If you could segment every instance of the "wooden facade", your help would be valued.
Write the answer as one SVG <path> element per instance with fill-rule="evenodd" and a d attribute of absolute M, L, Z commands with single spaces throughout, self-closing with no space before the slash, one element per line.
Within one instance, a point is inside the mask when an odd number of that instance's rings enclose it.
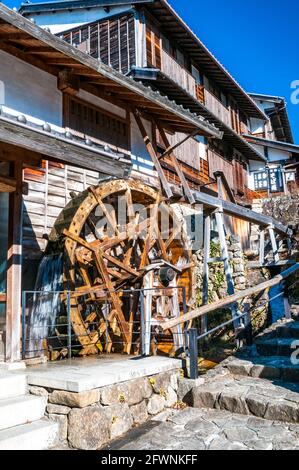
<path fill-rule="evenodd" d="M 284 236 L 288 233 L 286 228 L 235 204 L 235 196 L 246 198 L 247 179 L 246 166 L 249 156 L 235 151 L 233 143 L 237 141 L 250 155 L 255 154 L 254 148 L 243 142 L 241 134 L 248 123 L 245 113 L 236 107 L 232 109 L 229 94 L 212 80 L 204 82 L 205 71 L 195 70 L 196 60 L 180 50 L 168 39 L 149 15 L 145 15 L 144 30 L 143 68 L 157 70 L 170 80 L 170 85 L 181 93 L 181 102 L 174 102 L 154 84 L 139 83 L 127 75 L 137 63 L 138 47 L 136 22 L 139 17 L 135 12 L 86 24 L 60 34 L 62 40 L 0 5 L 0 50 L 14 59 L 44 73 L 44 81 L 32 81 L 29 89 L 42 87 L 43 83 L 54 84 L 54 88 L 44 88 L 43 92 L 56 97 L 62 115 L 53 116 L 60 124 L 51 125 L 40 117 L 43 111 L 39 100 L 32 112 L 41 113 L 31 121 L 20 103 L 15 116 L 0 115 L 0 160 L 10 164 L 9 175 L 0 175 L 0 188 L 9 194 L 9 212 L 7 260 L 7 292 L 1 292 L 0 302 L 6 301 L 6 361 L 19 360 L 21 290 L 33 287 L 36 266 L 47 244 L 47 237 L 59 213 L 69 203 L 73 193 L 78 194 L 90 186 L 96 186 L 103 176 L 116 177 L 126 186 L 126 197 L 130 202 L 130 188 L 125 179 L 131 172 L 133 158 L 151 166 L 149 172 L 159 191 L 148 188 L 143 192 L 156 193 L 150 204 L 162 199 L 192 205 L 203 204 L 208 213 L 215 210 L 220 239 L 225 243 L 225 230 L 240 234 L 247 240 L 249 223 L 267 226 L 273 222 L 275 230 Z M 138 278 L 138 272 L 115 258 L 111 261 L 119 270 L 107 267 L 100 252 L 96 257 L 97 269 L 124 281 L 124 271 Z M 69 238 L 72 244 L 77 243 L 93 253 L 93 249 L 77 235 L 76 226 Z M 219 190 L 217 172 L 222 174 L 231 191 L 224 195 Z M 153 233 L 149 233 L 143 252 L 141 268 L 143 269 Z M 101 198 L 95 189 L 90 191 L 93 204 L 101 204 Z M 158 250 L 167 258 L 166 249 L 158 235 Z M 189 106 L 190 96 L 202 113 L 193 112 Z M 103 280 L 111 295 L 114 289 L 107 276 Z M 119 301 L 114 297 L 113 302 L 121 320 Z M 150 227 L 154 226 L 155 219 L 151 218 Z M 85 203 L 87 208 L 90 200 L 87 196 Z M 127 343 L 129 333 L 124 331 Z M 120 236 L 118 226 L 115 233 Z"/>

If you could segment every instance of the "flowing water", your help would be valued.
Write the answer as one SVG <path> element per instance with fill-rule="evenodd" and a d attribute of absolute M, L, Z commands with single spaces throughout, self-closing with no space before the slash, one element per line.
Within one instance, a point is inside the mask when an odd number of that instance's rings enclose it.
<path fill-rule="evenodd" d="M 55 329 L 56 321 L 62 307 L 62 303 L 60 297 L 60 293 L 63 289 L 63 254 L 44 256 L 39 266 L 36 282 L 34 290 L 35 292 L 32 298 L 32 304 L 30 309 L 30 313 L 28 329 L 28 341 L 26 345 L 27 353 L 27 357 L 36 357 L 46 353 L 45 343 L 48 337 L 55 334 Z"/>

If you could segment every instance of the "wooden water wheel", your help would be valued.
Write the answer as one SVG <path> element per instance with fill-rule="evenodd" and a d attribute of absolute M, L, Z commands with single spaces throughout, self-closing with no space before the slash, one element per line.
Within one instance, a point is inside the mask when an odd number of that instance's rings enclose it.
<path fill-rule="evenodd" d="M 172 349 L 177 350 L 182 340 L 180 328 L 161 338 L 153 333 L 159 321 L 183 314 L 184 292 L 188 303 L 191 297 L 192 281 L 192 256 L 182 223 L 176 216 L 172 207 L 163 200 L 160 193 L 137 180 L 105 180 L 96 187 L 92 187 L 72 199 L 59 216 L 50 235 L 50 243 L 62 246 L 65 253 L 64 277 L 66 290 L 71 291 L 70 304 L 72 327 L 80 355 L 94 354 L 100 351 L 122 351 L 127 353 L 140 352 L 141 330 L 147 332 L 152 341 L 155 336 L 155 347 L 168 352 Z M 145 348 L 149 352 L 150 346 Z M 140 327 L 142 321 L 144 328 Z"/>

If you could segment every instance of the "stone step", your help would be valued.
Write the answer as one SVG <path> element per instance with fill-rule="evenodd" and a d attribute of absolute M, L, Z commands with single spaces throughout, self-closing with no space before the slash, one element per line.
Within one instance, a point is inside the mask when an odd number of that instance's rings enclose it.
<path fill-rule="evenodd" d="M 192 403 L 195 408 L 207 408 L 224 410 L 245 415 L 252 415 L 261 418 L 292 423 L 299 423 L 299 384 L 282 382 L 282 381 L 271 382 L 267 380 L 241 376 L 235 376 L 231 374 L 222 375 L 209 380 L 204 385 L 194 388 L 192 392 Z"/>
<path fill-rule="evenodd" d="M 261 357 L 261 356 L 243 359 L 235 358 L 230 359 L 226 366 L 229 371 L 233 374 L 273 380 L 279 380 L 296 383 L 299 382 L 299 354 L 298 357 L 298 364 L 293 364 L 290 358 L 283 356 L 271 356 Z"/>
<path fill-rule="evenodd" d="M 54 447 L 58 441 L 58 424 L 47 420 L 43 419 L 27 424 L 25 424 L 0 431 L 0 450 L 45 450 Z"/>
<path fill-rule="evenodd" d="M 4 399 L 0 400 L 0 430 L 9 428 L 41 419 L 44 415 L 45 411 L 46 401 L 44 397 L 29 395 L 27 396 L 22 396 L 11 398 Z"/>
<path fill-rule="evenodd" d="M 272 338 L 270 339 L 260 339 L 256 341 L 256 349 L 258 354 L 262 356 L 284 356 L 291 357 L 295 350 L 299 346 L 294 338 Z"/>
<path fill-rule="evenodd" d="M 27 390 L 27 380 L 25 374 L 18 374 L 0 373 L 0 400 L 4 399 L 18 396 L 25 395 Z"/>
<path fill-rule="evenodd" d="M 282 325 L 277 328 L 277 336 L 281 338 L 288 338 L 299 339 L 299 322 L 297 321 L 292 321 L 294 322 L 287 323 Z"/>

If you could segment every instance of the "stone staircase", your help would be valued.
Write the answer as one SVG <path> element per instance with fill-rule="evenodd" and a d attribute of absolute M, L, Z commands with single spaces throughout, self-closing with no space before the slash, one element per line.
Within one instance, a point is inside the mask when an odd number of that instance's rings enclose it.
<path fill-rule="evenodd" d="M 255 345 L 242 351 L 238 356 L 229 358 L 206 375 L 204 384 L 194 388 L 192 392 L 192 405 L 196 408 L 207 408 L 221 410 L 246 415 L 251 415 L 268 420 L 299 424 L 299 321 L 294 320 L 283 320 L 273 325 L 256 338 Z"/>
<path fill-rule="evenodd" d="M 0 373 L 0 450 L 41 450 L 51 448 L 57 443 L 58 429 L 58 424 L 44 418 L 46 403 L 45 398 L 27 394 L 27 378 L 25 374 L 15 373 Z"/>

